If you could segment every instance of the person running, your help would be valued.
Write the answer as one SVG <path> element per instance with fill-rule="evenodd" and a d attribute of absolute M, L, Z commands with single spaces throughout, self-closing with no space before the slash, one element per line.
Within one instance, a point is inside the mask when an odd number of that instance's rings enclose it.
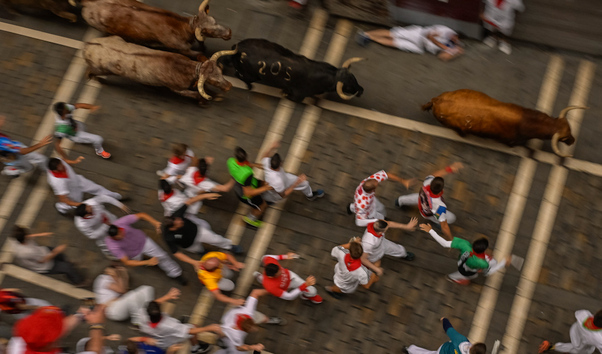
<path fill-rule="evenodd" d="M 334 269 L 335 270 L 333 279 L 334 285 L 325 287 L 326 292 L 335 298 L 341 298 L 341 294 L 352 294 L 357 288 L 359 284 L 368 290 L 372 284 L 378 280 L 378 276 L 362 264 L 361 259 L 363 254 L 363 250 L 360 238 L 354 237 L 346 244 L 335 246 L 331 252 L 331 256 L 337 259 L 337 263 Z"/>
<path fill-rule="evenodd" d="M 596 349 L 602 354 L 602 310 L 600 310 L 594 315 L 588 310 L 583 309 L 575 312 L 576 322 L 570 327 L 570 343 L 564 343 L 560 342 L 553 344 L 546 340 L 541 343 L 538 353 L 542 353 L 550 351 L 555 351 L 561 353 L 586 354 L 592 354 Z"/>
<path fill-rule="evenodd" d="M 83 123 L 74 120 L 73 113 L 76 109 L 88 109 L 92 113 L 98 110 L 100 106 L 82 103 L 70 104 L 63 102 L 56 102 L 53 107 L 55 114 L 55 131 L 54 135 L 56 139 L 55 144 L 55 149 L 60 156 L 66 161 L 70 161 L 66 154 L 60 146 L 63 138 L 67 138 L 75 143 L 86 144 L 92 144 L 97 155 L 105 159 L 111 158 L 111 154 L 105 151 L 102 145 L 103 141 L 102 137 L 98 135 L 89 133 L 85 131 L 85 127 Z"/>
<path fill-rule="evenodd" d="M 486 32 L 486 37 L 482 42 L 493 49 L 497 43 L 499 50 L 508 55 L 513 51 L 508 40 L 512 32 L 515 22 L 515 16 L 517 12 L 522 12 L 526 9 L 522 0 L 484 0 L 484 5 L 480 14 L 483 26 Z"/>
<path fill-rule="evenodd" d="M 227 160 L 227 166 L 230 174 L 236 183 L 235 188 L 235 192 L 241 201 L 251 206 L 251 210 L 249 214 L 242 218 L 244 222 L 254 227 L 262 227 L 262 222 L 258 219 L 263 215 L 268 205 L 261 194 L 273 189 L 270 185 L 262 181 L 257 180 L 254 176 L 253 167 L 261 168 L 261 165 L 249 162 L 247 159 L 247 154 L 245 150 L 240 147 L 236 147 L 235 152 L 235 157 L 232 157 Z"/>
<path fill-rule="evenodd" d="M 83 199 L 84 193 L 88 193 L 94 195 L 107 195 L 118 200 L 122 199 L 121 194 L 113 192 L 89 180 L 82 176 L 75 173 L 71 166 L 73 163 L 68 162 L 57 158 L 50 158 L 48 162 L 47 180 L 58 200 L 55 204 L 56 209 L 62 214 L 68 213 L 80 205 Z M 74 162 L 79 162 L 79 159 Z"/>
<path fill-rule="evenodd" d="M 219 184 L 207 177 L 209 165 L 213 164 L 214 159 L 211 157 L 206 157 L 204 158 L 198 159 L 197 163 L 192 166 L 188 167 L 185 173 L 179 181 L 181 183 L 185 186 L 184 192 L 187 197 L 191 198 L 204 193 L 226 193 L 230 191 L 236 183 L 232 178 L 225 184 Z M 202 206 L 202 201 L 199 201 L 189 206 L 188 213 L 196 215 Z"/>
<path fill-rule="evenodd" d="M 433 351 L 413 345 L 403 348 L 402 352 L 406 354 L 486 354 L 486 345 L 482 342 L 472 344 L 466 337 L 455 330 L 448 319 L 443 316 L 440 320 L 443 326 L 443 330 L 450 339 L 451 340 L 441 345 L 438 349 Z"/>
<path fill-rule="evenodd" d="M 233 271 L 240 271 L 246 264 L 237 261 L 232 255 L 222 252 L 209 252 L 202 257 L 198 264 L 197 275 L 202 284 L 209 290 L 216 300 L 238 306 L 244 305 L 244 299 L 235 299 L 222 293 L 222 291 L 228 292 L 234 290 L 235 286 L 234 282 L 230 279 L 233 275 Z"/>
<path fill-rule="evenodd" d="M 455 223 L 456 218 L 455 214 L 448 210 L 445 202 L 443 198 L 444 186 L 444 177 L 449 174 L 456 173 L 463 168 L 463 163 L 456 162 L 426 177 L 419 193 L 415 193 L 407 195 L 399 196 L 395 201 L 395 207 L 402 209 L 406 206 L 413 206 L 417 205 L 422 217 L 440 225 L 445 237 L 451 240 L 452 236 L 449 224 Z"/>
<path fill-rule="evenodd" d="M 167 179 L 170 183 L 174 183 L 177 179 L 182 176 L 190 165 L 195 156 L 194 152 L 185 144 L 181 143 L 173 144 L 172 151 L 172 157 L 168 161 L 166 168 L 162 170 L 156 171 L 157 175 L 163 179 Z"/>
<path fill-rule="evenodd" d="M 315 278 L 312 274 L 305 281 L 295 273 L 287 269 L 282 267 L 278 261 L 288 259 L 296 259 L 300 256 L 293 252 L 282 255 L 266 255 L 262 257 L 262 263 L 264 266 L 264 270 L 263 274 L 256 271 L 253 274 L 258 282 L 270 293 L 275 296 L 285 300 L 293 300 L 299 297 L 303 300 L 308 300 L 315 304 L 319 304 L 323 302 L 322 297 L 317 293 L 317 289 L 313 286 L 316 282 Z"/>
<path fill-rule="evenodd" d="M 458 271 L 447 275 L 449 281 L 462 285 L 469 285 L 470 281 L 477 278 L 479 273 L 489 276 L 504 268 L 511 265 L 511 255 L 499 262 L 497 262 L 490 254 L 486 253 L 489 244 L 487 239 L 483 237 L 476 240 L 471 244 L 469 241 L 456 237 L 451 240 L 445 239 L 439 235 L 429 224 L 420 224 L 420 229 L 425 232 L 429 233 L 439 244 L 445 248 L 453 248 L 459 250 L 460 254 L 458 262 Z"/>
<path fill-rule="evenodd" d="M 13 140 L 7 135 L 0 133 L 0 161 L 4 163 L 5 166 L 1 172 L 3 175 L 12 176 L 19 176 L 24 173 L 31 171 L 35 166 L 45 168 L 48 160 L 46 156 L 34 151 L 38 150 L 52 142 L 52 135 L 47 136 L 37 143 L 29 147 L 18 141 Z M 5 121 L 5 116 L 0 115 L 0 127 L 1 129 Z"/>
<path fill-rule="evenodd" d="M 376 198 L 375 194 L 376 190 L 380 183 L 389 179 L 401 183 L 408 189 L 412 181 L 401 178 L 392 173 L 388 173 L 383 170 L 381 170 L 364 179 L 355 190 L 354 198 L 354 202 L 347 206 L 347 214 L 355 214 L 355 222 L 357 226 L 363 227 L 378 220 L 386 218 L 386 211 L 384 205 Z"/>

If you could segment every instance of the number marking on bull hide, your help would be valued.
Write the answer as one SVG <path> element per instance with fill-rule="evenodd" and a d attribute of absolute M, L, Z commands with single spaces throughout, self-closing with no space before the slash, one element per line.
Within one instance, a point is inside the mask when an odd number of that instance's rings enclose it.
<path fill-rule="evenodd" d="M 279 61 L 271 64 L 270 69 L 270 73 L 275 76 L 277 76 L 278 75 L 280 71 L 282 66 L 280 62 Z M 277 63 L 277 69 L 274 73 L 274 68 Z"/>
<path fill-rule="evenodd" d="M 259 70 L 259 74 L 264 75 L 266 75 L 265 71 L 266 63 L 265 61 L 259 61 L 258 64 L 259 65 L 261 66 Z"/>

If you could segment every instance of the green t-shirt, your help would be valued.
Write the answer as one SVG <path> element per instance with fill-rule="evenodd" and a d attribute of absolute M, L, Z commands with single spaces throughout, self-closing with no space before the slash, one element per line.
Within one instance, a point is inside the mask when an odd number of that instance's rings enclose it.
<path fill-rule="evenodd" d="M 456 237 L 454 237 L 451 244 L 451 248 L 460 250 L 460 259 L 463 254 L 472 252 L 472 246 L 470 242 L 466 240 Z M 489 266 L 489 264 L 486 260 L 473 255 L 465 263 L 466 267 L 473 269 L 487 269 Z"/>
<path fill-rule="evenodd" d="M 238 165 L 236 158 L 232 157 L 227 160 L 227 166 L 230 174 L 239 186 L 250 186 L 256 189 L 259 185 L 259 181 L 255 178 L 253 174 L 253 170 L 250 166 L 246 165 Z M 242 196 L 242 191 L 240 191 L 241 197 L 247 199 L 243 194 Z"/>

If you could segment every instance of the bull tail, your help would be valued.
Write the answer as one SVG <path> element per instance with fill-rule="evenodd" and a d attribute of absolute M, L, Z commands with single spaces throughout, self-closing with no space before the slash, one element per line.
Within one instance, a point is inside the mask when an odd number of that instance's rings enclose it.
<path fill-rule="evenodd" d="M 433 105 L 432 101 L 429 101 L 429 102 L 421 106 L 421 109 L 424 111 L 430 111 Z"/>

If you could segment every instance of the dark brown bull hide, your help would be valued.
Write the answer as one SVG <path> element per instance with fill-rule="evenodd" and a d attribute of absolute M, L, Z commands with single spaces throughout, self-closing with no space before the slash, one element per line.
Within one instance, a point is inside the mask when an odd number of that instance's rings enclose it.
<path fill-rule="evenodd" d="M 20 8 L 41 9 L 50 11 L 56 15 L 72 22 L 77 22 L 77 16 L 71 12 L 76 5 L 74 0 L 0 0 L 0 3 L 8 8 L 8 9 L 13 10 L 16 8 Z"/>
<path fill-rule="evenodd" d="M 122 38 L 115 36 L 91 40 L 85 44 L 83 54 L 86 61 L 89 66 L 88 74 L 89 78 L 104 75 L 114 75 L 121 76 L 146 85 L 155 86 L 164 86 L 181 95 L 197 99 L 201 103 L 201 97 L 210 100 L 210 96 L 205 93 L 204 84 L 206 82 L 225 91 L 231 90 L 232 84 L 223 78 L 221 70 L 216 63 L 219 56 L 235 54 L 235 50 L 218 52 L 205 62 L 196 62 L 181 54 L 160 51 L 125 42 Z"/>
<path fill-rule="evenodd" d="M 231 30 L 216 23 L 215 19 L 207 14 L 207 8 L 209 0 L 205 0 L 199 7 L 198 14 L 192 17 L 184 17 L 170 11 L 155 7 L 133 0 L 83 0 L 82 17 L 93 27 L 99 30 L 110 34 L 117 35 L 131 42 L 151 46 L 159 46 L 175 50 L 185 55 L 194 56 L 200 54 L 190 48 L 199 42 L 203 42 L 205 37 L 220 38 L 228 41 L 231 37 Z"/>
<path fill-rule="evenodd" d="M 506 103 L 496 100 L 481 92 L 465 89 L 442 93 L 421 107 L 425 110 L 431 110 L 436 119 L 443 125 L 456 131 L 462 136 L 469 134 L 481 137 L 494 139 L 510 146 L 525 144 L 529 139 L 552 139 L 552 148 L 557 155 L 564 156 L 558 149 L 558 140 L 568 145 L 572 145 L 576 139 L 571 135 L 571 129 L 565 116 L 568 110 L 586 107 L 567 107 L 560 114 L 559 118 L 554 118 L 540 111 L 526 108 L 510 103 Z"/>

